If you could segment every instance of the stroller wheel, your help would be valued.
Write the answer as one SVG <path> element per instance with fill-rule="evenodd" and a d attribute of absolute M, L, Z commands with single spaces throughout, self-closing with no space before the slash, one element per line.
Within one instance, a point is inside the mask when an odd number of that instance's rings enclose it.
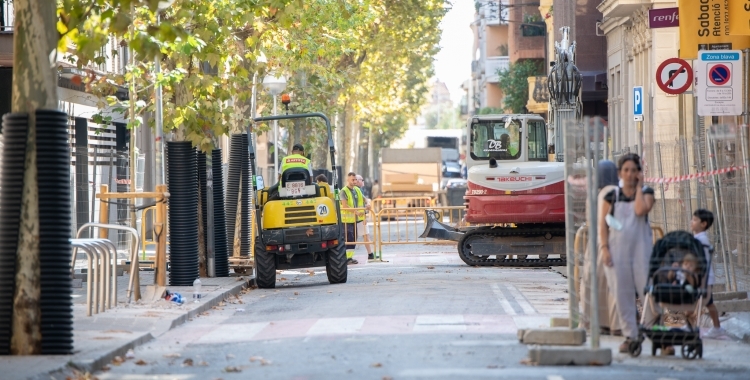
<path fill-rule="evenodd" d="M 629 354 L 633 357 L 638 357 L 641 353 L 642 348 L 642 344 L 639 340 L 634 340 L 629 343 L 628 350 Z"/>
<path fill-rule="evenodd" d="M 698 345 L 686 344 L 687 345 L 682 345 L 682 357 L 688 360 L 692 360 L 696 358 L 700 353 L 702 357 L 702 345 Z"/>

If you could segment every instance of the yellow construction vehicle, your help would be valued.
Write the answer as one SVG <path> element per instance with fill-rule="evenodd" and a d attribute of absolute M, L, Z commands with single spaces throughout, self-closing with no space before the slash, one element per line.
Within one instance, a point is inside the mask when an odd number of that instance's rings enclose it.
<path fill-rule="evenodd" d="M 262 185 L 262 177 L 253 177 L 253 188 L 257 193 L 256 212 L 256 221 L 257 233 L 254 244 L 254 259 L 256 283 L 259 288 L 275 288 L 276 269 L 293 269 L 325 266 L 328 279 L 331 284 L 347 282 L 347 265 L 344 227 L 341 221 L 341 212 L 338 199 L 337 179 L 333 180 L 333 192 L 330 187 L 316 185 L 308 170 L 301 168 L 292 168 L 283 172 L 278 186 L 267 189 Z M 327 128 L 328 140 L 332 169 L 335 168 L 335 154 L 330 121 L 323 113 L 307 113 L 254 118 L 255 122 L 291 119 L 320 118 L 324 120 Z M 251 167 L 255 168 L 255 154 L 251 143 L 249 155 Z"/>

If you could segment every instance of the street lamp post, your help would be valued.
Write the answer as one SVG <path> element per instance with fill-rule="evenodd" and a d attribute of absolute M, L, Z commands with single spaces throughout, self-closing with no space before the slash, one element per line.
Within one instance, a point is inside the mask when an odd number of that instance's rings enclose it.
<path fill-rule="evenodd" d="M 277 96 L 283 92 L 287 84 L 286 80 L 284 76 L 276 76 L 273 74 L 269 74 L 264 78 L 263 83 L 264 89 L 272 94 L 273 98 L 273 115 L 277 116 Z M 279 147 L 278 140 L 278 121 L 274 119 L 274 174 L 278 174 L 279 165 L 278 156 L 278 151 Z"/>

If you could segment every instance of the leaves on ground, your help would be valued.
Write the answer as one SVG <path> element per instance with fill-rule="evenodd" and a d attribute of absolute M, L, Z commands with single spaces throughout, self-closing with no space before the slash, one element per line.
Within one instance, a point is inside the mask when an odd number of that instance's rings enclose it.
<path fill-rule="evenodd" d="M 189 366 L 193 366 L 194 363 L 192 359 L 188 358 L 183 361 L 182 366 L 188 367 Z"/>
<path fill-rule="evenodd" d="M 382 363 L 376 362 L 377 363 L 372 363 L 370 366 L 374 368 L 378 368 L 382 367 Z"/>
<path fill-rule="evenodd" d="M 135 364 L 138 365 L 142 366 L 143 365 L 147 365 L 148 363 L 142 359 L 140 359 L 136 361 Z"/>
<path fill-rule="evenodd" d="M 121 356 L 116 356 L 112 359 L 111 363 L 114 365 L 118 366 L 125 362 L 125 358 L 124 360 Z"/>
<path fill-rule="evenodd" d="M 390 282 L 397 282 L 395 279 L 391 278 L 387 278 L 386 280 Z"/>
<path fill-rule="evenodd" d="M 294 292 L 295 297 L 296 296 L 299 295 L 299 292 Z"/>
<path fill-rule="evenodd" d="M 235 358 L 235 355 L 231 354 L 227 354 L 226 357 L 227 359 L 231 359 Z"/>
<path fill-rule="evenodd" d="M 172 353 L 163 355 L 165 358 L 177 358 L 181 357 L 181 354 L 179 353 Z"/>
<path fill-rule="evenodd" d="M 242 368 L 237 366 L 226 366 L 223 371 L 229 373 L 237 373 L 242 372 Z"/>
<path fill-rule="evenodd" d="M 433 269 L 436 267 L 432 266 L 427 266 L 427 269 Z"/>
<path fill-rule="evenodd" d="M 98 380 L 98 378 L 92 374 L 88 372 L 81 372 L 77 370 L 73 369 L 73 372 L 71 376 L 67 376 L 65 380 Z"/>

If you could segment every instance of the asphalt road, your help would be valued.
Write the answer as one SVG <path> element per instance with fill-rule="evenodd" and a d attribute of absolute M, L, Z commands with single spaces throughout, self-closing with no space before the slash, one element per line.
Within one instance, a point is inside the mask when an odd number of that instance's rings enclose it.
<path fill-rule="evenodd" d="M 459 260 L 452 246 L 438 245 L 390 246 L 383 255 L 388 263 L 366 263 L 362 248 L 358 248 L 360 265 L 350 266 L 349 283 L 329 286 L 322 268 L 315 268 L 315 272 L 291 271 L 278 274 L 276 290 L 252 290 L 136 349 L 133 357 L 95 375 L 100 379 L 341 379 L 479 379 L 483 378 L 560 380 L 583 379 L 748 379 L 750 345 L 725 341 L 706 341 L 704 359 L 690 362 L 677 357 L 651 359 L 649 342 L 645 343 L 642 357 L 636 359 L 615 353 L 613 365 L 606 367 L 537 367 L 526 364 L 527 347 L 517 342 L 517 328 L 547 327 L 551 316 L 567 316 L 566 280 L 556 271 L 548 269 L 469 268 Z M 605 337 L 602 345 L 616 347 L 622 339 Z"/>

